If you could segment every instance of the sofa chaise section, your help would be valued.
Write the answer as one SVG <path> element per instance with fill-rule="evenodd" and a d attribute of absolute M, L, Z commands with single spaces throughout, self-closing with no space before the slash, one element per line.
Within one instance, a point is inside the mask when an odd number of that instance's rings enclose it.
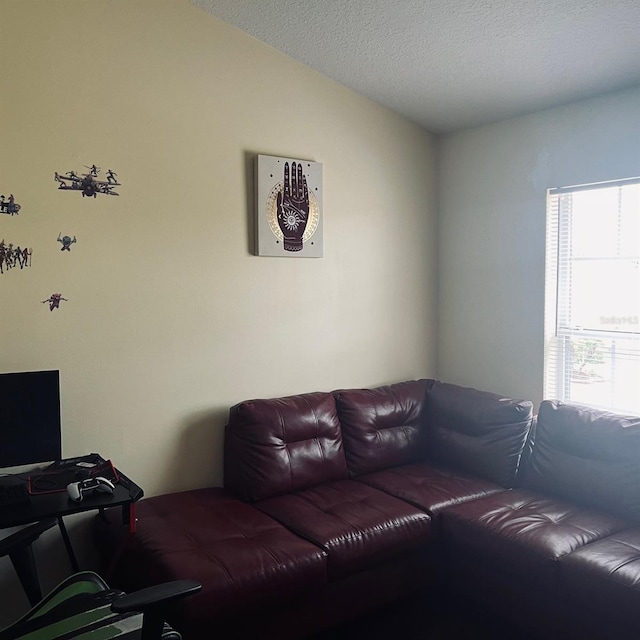
<path fill-rule="evenodd" d="M 446 509 L 443 513 L 443 537 L 447 550 L 448 579 L 455 587 L 484 597 L 489 605 L 510 613 L 522 624 L 549 638 L 566 638 L 583 614 L 599 607 L 598 600 L 579 596 L 589 584 L 594 593 L 611 591 L 612 564 L 637 558 L 633 545 L 638 539 L 635 533 L 627 533 L 637 519 L 640 502 L 640 425 L 638 420 L 545 400 L 540 406 L 530 460 L 522 475 L 521 486 L 508 493 L 498 494 Z M 574 637 L 603 638 L 612 637 L 607 626 L 591 623 L 587 635 Z M 640 575 L 630 568 L 633 577 L 618 572 L 618 584 L 627 587 L 640 580 Z M 617 621 L 625 607 L 615 607 Z M 640 609 L 640 598 L 634 601 Z"/>
<path fill-rule="evenodd" d="M 640 490 L 640 417 L 619 415 L 587 408 L 546 401 L 541 408 L 542 424 L 554 425 L 563 438 L 553 442 L 542 440 L 537 444 L 548 450 L 547 458 L 553 459 L 553 450 L 571 451 L 570 443 L 580 441 L 580 448 L 575 459 L 565 461 L 569 478 L 557 489 L 567 496 L 569 491 L 581 502 L 628 520 L 628 528 L 588 545 L 560 559 L 562 599 L 571 613 L 571 624 L 565 624 L 563 635 L 567 638 L 586 637 L 590 634 L 600 638 L 614 637 L 620 640 L 640 637 Z M 580 621 L 579 625 L 573 624 L 574 619 Z"/>

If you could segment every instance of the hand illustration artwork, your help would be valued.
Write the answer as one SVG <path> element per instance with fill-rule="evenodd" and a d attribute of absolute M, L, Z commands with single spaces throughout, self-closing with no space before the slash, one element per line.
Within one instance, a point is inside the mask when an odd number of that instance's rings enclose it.
<path fill-rule="evenodd" d="M 303 250 L 303 237 L 309 216 L 309 196 L 307 182 L 300 163 L 293 162 L 291 166 L 291 177 L 289 173 L 289 163 L 284 164 L 284 185 L 277 197 L 277 220 L 284 237 L 284 250 L 293 252 Z"/>

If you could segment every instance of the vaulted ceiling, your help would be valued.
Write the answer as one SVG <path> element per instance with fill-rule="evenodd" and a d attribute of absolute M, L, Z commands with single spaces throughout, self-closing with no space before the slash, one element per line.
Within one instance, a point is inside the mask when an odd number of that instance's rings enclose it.
<path fill-rule="evenodd" d="M 640 0 L 191 0 L 195 5 L 263 42 L 438 134 L 484 124 L 640 84 Z"/>

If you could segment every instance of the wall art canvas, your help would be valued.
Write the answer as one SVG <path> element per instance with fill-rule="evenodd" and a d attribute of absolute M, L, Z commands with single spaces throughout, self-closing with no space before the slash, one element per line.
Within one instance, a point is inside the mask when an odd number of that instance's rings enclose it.
<path fill-rule="evenodd" d="M 322 170 L 322 163 L 282 157 L 258 155 L 256 170 L 256 213 L 257 217 L 256 232 L 256 253 L 260 256 L 301 257 L 323 257 Z"/>

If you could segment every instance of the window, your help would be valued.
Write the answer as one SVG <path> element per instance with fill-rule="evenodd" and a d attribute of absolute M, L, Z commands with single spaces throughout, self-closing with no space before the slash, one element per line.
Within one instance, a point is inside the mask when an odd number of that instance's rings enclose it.
<path fill-rule="evenodd" d="M 545 310 L 545 397 L 592 406 L 619 412 L 640 415 L 640 178 L 612 182 L 553 189 L 548 192 Z"/>

